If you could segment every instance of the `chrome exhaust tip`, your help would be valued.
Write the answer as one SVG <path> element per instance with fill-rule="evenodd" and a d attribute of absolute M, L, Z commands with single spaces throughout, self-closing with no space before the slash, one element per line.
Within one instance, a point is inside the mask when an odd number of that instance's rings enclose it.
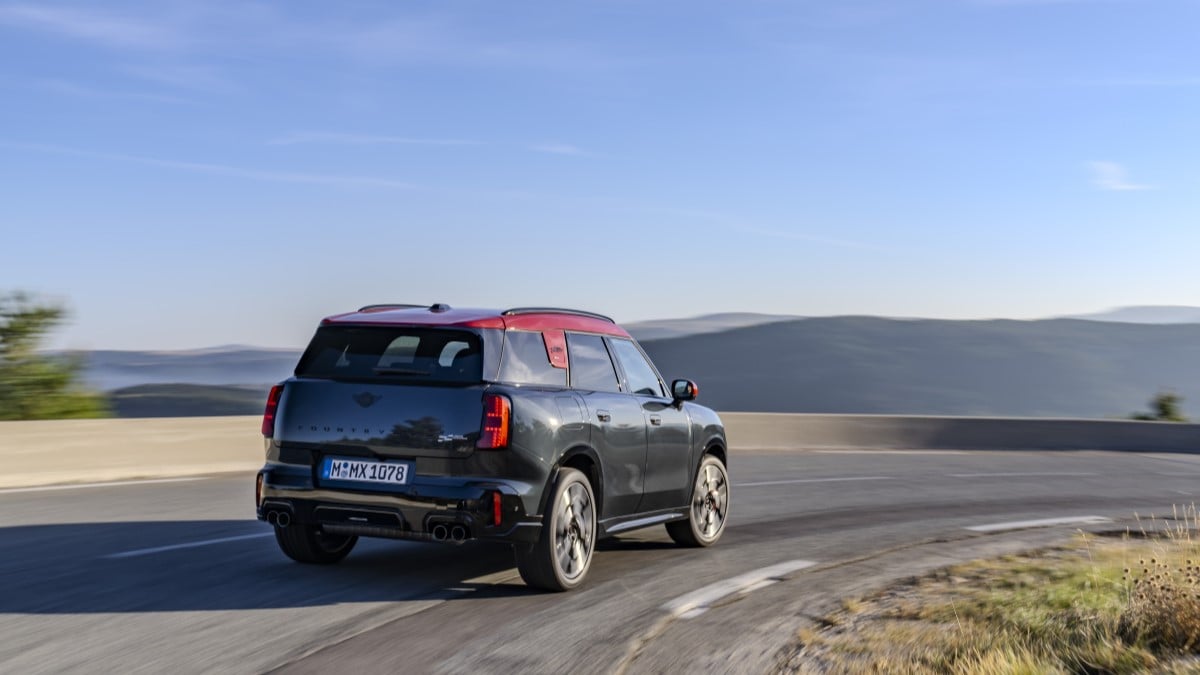
<path fill-rule="evenodd" d="M 289 514 L 286 511 L 282 511 L 277 514 L 275 521 L 276 525 L 281 528 L 285 528 L 289 526 L 291 518 Z"/>
<path fill-rule="evenodd" d="M 277 518 L 277 511 L 268 511 L 265 515 L 265 519 L 268 524 L 275 525 Z"/>
<path fill-rule="evenodd" d="M 462 542 L 466 540 L 467 536 L 467 532 L 465 527 L 461 525 L 455 525 L 451 530 L 451 537 L 454 542 Z"/>
<path fill-rule="evenodd" d="M 445 541 L 449 535 L 448 528 L 443 524 L 439 523 L 432 528 L 432 538 L 437 541 Z"/>

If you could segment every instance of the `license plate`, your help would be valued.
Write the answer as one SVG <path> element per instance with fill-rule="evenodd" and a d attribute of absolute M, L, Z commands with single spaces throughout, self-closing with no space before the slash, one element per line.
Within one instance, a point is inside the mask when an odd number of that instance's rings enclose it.
<path fill-rule="evenodd" d="M 323 463 L 321 477 L 326 480 L 332 480 L 395 485 L 403 485 L 409 482 L 411 471 L 411 464 L 403 462 L 384 462 L 369 460 L 362 460 L 331 457 L 326 457 Z"/>

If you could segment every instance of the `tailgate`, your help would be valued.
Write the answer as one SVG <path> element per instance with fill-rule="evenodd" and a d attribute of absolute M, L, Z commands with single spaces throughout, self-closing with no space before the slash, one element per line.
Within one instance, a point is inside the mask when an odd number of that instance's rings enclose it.
<path fill-rule="evenodd" d="M 298 379 L 287 381 L 277 414 L 276 439 L 283 443 L 320 444 L 328 452 L 345 446 L 365 447 L 380 456 L 409 457 L 464 457 L 470 455 L 479 436 L 483 410 L 482 400 L 485 385 L 461 386 L 427 386 L 403 384 L 360 383 L 318 379 Z"/>

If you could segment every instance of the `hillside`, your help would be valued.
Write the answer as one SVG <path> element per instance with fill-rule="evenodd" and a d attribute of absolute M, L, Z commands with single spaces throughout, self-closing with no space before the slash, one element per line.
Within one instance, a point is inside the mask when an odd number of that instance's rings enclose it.
<path fill-rule="evenodd" d="M 1200 307 L 1190 306 L 1165 306 L 1138 306 L 1124 307 L 1102 312 L 1076 316 L 1067 318 L 1073 318 L 1096 321 L 1161 324 L 1200 323 Z"/>
<path fill-rule="evenodd" d="M 736 313 L 718 313 L 688 318 L 653 320 L 629 323 L 624 325 L 628 332 L 640 341 L 671 338 L 724 331 L 738 328 L 799 319 L 797 316 L 738 312 Z"/>
<path fill-rule="evenodd" d="M 269 387 L 228 387 L 186 384 L 148 384 L 118 389 L 108 393 L 110 404 L 117 417 L 170 417 L 252 415 L 262 414 Z"/>
<path fill-rule="evenodd" d="M 642 342 L 666 377 L 689 377 L 701 384 L 702 402 L 720 410 L 743 411 L 1065 416 L 1109 417 L 1144 409 L 1150 396 L 1163 389 L 1174 390 L 1185 397 L 1184 411 L 1200 419 L 1200 324 L 1158 325 L 1062 319 L 1038 321 L 969 321 L 895 320 L 867 317 L 836 317 L 779 321 L 727 330 Z M 299 352 L 238 347 L 188 352 L 94 352 L 88 357 L 87 380 L 94 387 L 111 390 L 115 409 L 122 416 L 259 414 L 268 385 L 290 376 Z"/>
<path fill-rule="evenodd" d="M 1185 396 L 1184 411 L 1200 415 L 1200 325 L 1140 325 L 1073 320 L 1017 321 L 976 321 L 892 320 L 864 317 L 834 317 L 776 323 L 711 334 L 647 342 L 643 346 L 667 378 L 688 377 L 699 382 L 704 403 L 719 410 L 740 411 L 855 413 L 1068 416 L 1100 417 L 1125 415 L 1143 408 L 1155 392 L 1169 388 Z"/>
<path fill-rule="evenodd" d="M 184 383 L 226 386 L 233 385 L 256 386 L 275 383 L 290 376 L 300 355 L 300 350 L 267 349 L 239 346 L 187 351 L 95 351 L 84 354 L 84 381 L 89 387 L 105 391 L 146 384 L 165 384 Z"/>

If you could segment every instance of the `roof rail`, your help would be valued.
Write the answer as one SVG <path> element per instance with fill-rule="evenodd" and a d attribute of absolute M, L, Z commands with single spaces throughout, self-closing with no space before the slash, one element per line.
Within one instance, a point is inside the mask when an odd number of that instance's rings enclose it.
<path fill-rule="evenodd" d="M 542 307 L 520 307 L 502 311 L 502 315 L 507 316 L 541 313 L 564 314 L 593 318 L 615 324 L 616 322 L 610 317 L 596 313 L 580 310 L 562 308 Z"/>
<path fill-rule="evenodd" d="M 382 304 L 370 304 L 359 308 L 358 311 L 361 312 L 373 310 L 392 309 L 424 308 L 428 305 L 391 303 L 386 303 Z"/>

